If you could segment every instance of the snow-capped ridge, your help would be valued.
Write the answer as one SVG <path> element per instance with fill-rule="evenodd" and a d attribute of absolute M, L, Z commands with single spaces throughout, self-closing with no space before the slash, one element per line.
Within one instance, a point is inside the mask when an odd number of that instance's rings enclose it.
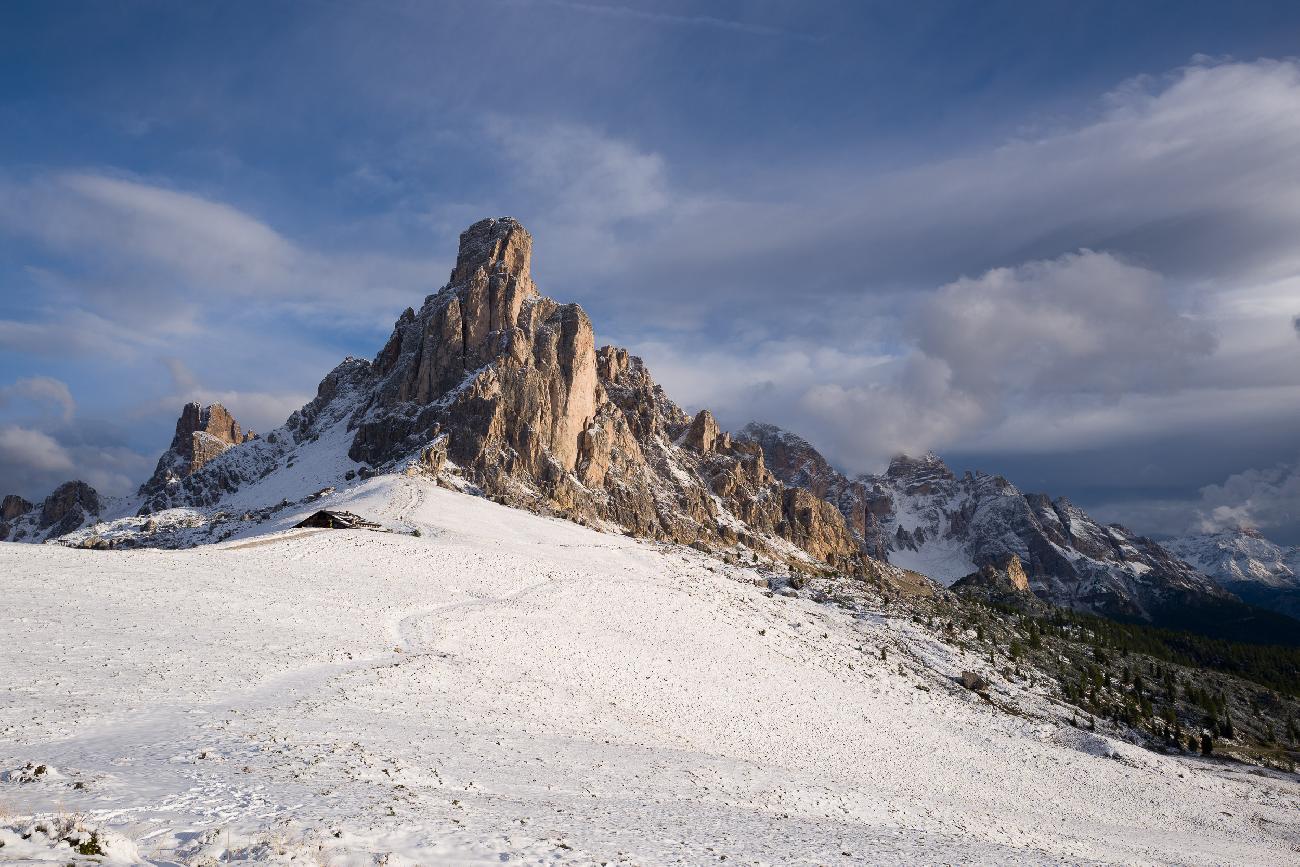
<path fill-rule="evenodd" d="M 769 424 L 748 426 L 741 434 L 760 444 L 774 473 L 788 482 L 823 492 L 841 511 L 864 549 L 887 559 L 891 564 L 922 573 L 947 586 L 986 567 L 996 567 L 1015 556 L 1023 565 L 1031 590 L 1044 601 L 1093 613 L 1158 621 L 1169 611 L 1185 605 L 1216 605 L 1233 597 L 1158 544 L 1119 525 L 1102 525 L 1066 498 L 1023 492 L 1003 476 L 968 471 L 958 476 L 932 451 L 917 457 L 897 455 L 884 472 L 848 478 L 832 467 L 807 441 Z"/>

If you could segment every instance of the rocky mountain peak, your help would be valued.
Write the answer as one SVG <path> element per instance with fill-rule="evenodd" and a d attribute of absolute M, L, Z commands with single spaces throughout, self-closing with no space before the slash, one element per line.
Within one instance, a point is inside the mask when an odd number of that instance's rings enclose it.
<path fill-rule="evenodd" d="M 955 479 L 954 475 L 941 458 L 932 452 L 928 451 L 924 455 L 914 457 L 903 454 L 897 455 L 891 459 L 886 472 L 887 476 L 893 478 L 915 478 L 924 477 L 950 479 Z"/>
<path fill-rule="evenodd" d="M 613 523 L 634 534 L 711 547 L 740 545 L 772 553 L 792 542 L 820 561 L 863 570 L 859 549 L 837 511 L 784 488 L 765 467 L 761 448 L 734 442 L 706 409 L 690 417 L 667 397 L 639 359 L 616 347 L 595 348 L 593 328 L 583 308 L 538 294 L 529 275 L 531 237 L 516 220 L 499 218 L 477 222 L 462 234 L 459 254 L 448 285 L 402 316 L 370 370 L 369 396 L 352 419 L 357 430 L 348 454 L 355 460 L 384 468 L 434 452 L 475 488 L 512 505 L 564 515 L 588 523 Z"/>
<path fill-rule="evenodd" d="M 449 283 L 397 317 L 391 336 L 372 361 L 349 358 L 323 379 L 313 400 L 291 415 L 284 425 L 252 443 L 222 406 L 184 406 L 172 444 L 144 487 L 131 533 L 164 533 L 181 545 L 201 534 L 160 529 L 142 518 L 175 507 L 210 510 L 214 526 L 239 522 L 282 509 L 296 490 L 303 496 L 384 474 L 424 475 L 445 486 L 488 497 L 500 503 L 638 537 L 678 543 L 750 563 L 763 557 L 797 571 L 869 576 L 885 583 L 906 580 L 910 593 L 934 589 L 869 556 L 835 506 L 803 489 L 786 486 L 769 471 L 760 445 L 731 438 L 707 409 L 689 416 L 654 381 L 642 360 L 617 347 L 595 348 L 592 324 L 583 309 L 539 294 L 530 275 L 531 236 L 516 220 L 500 217 L 475 223 L 464 232 Z"/>
<path fill-rule="evenodd" d="M 511 276 L 531 292 L 535 292 L 530 277 L 532 238 L 520 223 L 509 216 L 482 220 L 472 225 L 460 235 L 457 260 L 449 282 L 454 285 L 468 282 L 480 267 L 488 275 L 503 273 Z"/>
<path fill-rule="evenodd" d="M 894 457 L 885 473 L 846 479 L 805 441 L 772 425 L 753 424 L 741 433 L 761 443 L 773 473 L 785 482 L 803 487 L 831 501 L 844 516 L 863 550 L 946 585 L 962 582 L 988 589 L 990 580 L 1017 594 L 1026 587 L 1044 601 L 1101 614 L 1175 623 L 1189 611 L 1216 611 L 1232 618 L 1240 614 L 1231 597 L 1159 544 L 1120 527 L 1101 525 L 1067 499 L 1022 493 L 1004 477 L 968 472 L 958 477 L 934 454 Z"/>
<path fill-rule="evenodd" d="M 7 495 L 0 505 L 0 541 L 19 541 L 38 542 L 57 537 L 81 528 L 88 521 L 97 519 L 103 507 L 103 502 L 95 489 L 85 482 L 74 480 L 61 484 L 37 506 L 19 495 Z"/>
<path fill-rule="evenodd" d="M 1212 578 L 1221 586 L 1249 602 L 1300 618 L 1300 546 L 1287 546 L 1274 543 L 1254 529 L 1240 527 L 1211 533 L 1202 533 L 1165 541 L 1164 546 L 1178 557 Z"/>
<path fill-rule="evenodd" d="M 11 494 L 5 496 L 2 503 L 0 503 L 0 521 L 9 521 L 20 516 L 33 508 L 33 503 L 18 495 Z"/>
<path fill-rule="evenodd" d="M 1024 570 L 1022 562 L 1017 554 L 1012 553 L 984 565 L 976 572 L 961 579 L 953 584 L 954 590 L 964 587 L 981 586 L 1011 592 L 1027 594 L 1031 592 L 1028 578 Z"/>
<path fill-rule="evenodd" d="M 205 407 L 198 402 L 191 402 L 184 405 L 178 418 L 173 439 L 167 451 L 161 456 L 152 476 L 139 490 L 141 496 L 150 496 L 164 490 L 167 486 L 196 473 L 228 449 L 257 438 L 252 430 L 245 432 L 225 407 L 218 402 Z"/>
<path fill-rule="evenodd" d="M 31 502 L 16 494 L 5 495 L 0 507 L 0 541 L 8 540 L 13 533 L 15 525 L 24 518 L 30 518 L 30 514 L 35 507 Z"/>
<path fill-rule="evenodd" d="M 101 507 L 99 495 L 92 486 L 78 480 L 67 482 L 61 485 L 42 502 L 37 528 L 47 531 L 49 537 L 61 535 L 79 527 L 89 518 L 99 513 Z"/>

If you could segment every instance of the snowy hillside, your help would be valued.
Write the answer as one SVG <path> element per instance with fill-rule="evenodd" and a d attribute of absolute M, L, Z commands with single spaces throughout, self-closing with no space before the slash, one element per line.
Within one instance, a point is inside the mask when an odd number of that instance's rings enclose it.
<path fill-rule="evenodd" d="M 286 530 L 188 550 L 91 551 L 0 543 L 0 590 L 8 616 L 0 621 L 0 860 L 67 864 L 79 857 L 54 839 L 76 820 L 119 860 L 166 864 L 261 862 L 313 864 L 548 863 L 1151 863 L 1288 864 L 1300 839 L 1295 777 L 1212 760 L 1167 757 L 1070 727 L 1067 715 L 1025 681 L 1008 680 L 935 638 L 903 613 L 863 602 L 832 605 L 760 583 L 764 576 L 683 548 L 601 533 L 436 487 L 420 477 L 381 476 L 333 494 L 333 504 L 421 534 Z M 1007 713 L 953 683 L 964 668 L 983 672 Z M 261 527 L 285 526 L 312 507 L 301 504 Z"/>

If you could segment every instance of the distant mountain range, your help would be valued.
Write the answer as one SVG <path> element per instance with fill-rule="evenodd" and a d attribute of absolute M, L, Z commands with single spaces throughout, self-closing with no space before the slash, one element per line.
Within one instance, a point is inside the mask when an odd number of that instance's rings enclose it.
<path fill-rule="evenodd" d="M 1167 549 L 1247 602 L 1300 618 L 1300 546 L 1281 546 L 1270 541 L 1253 529 L 1239 528 L 1216 533 L 1187 536 L 1162 543 Z"/>
<path fill-rule="evenodd" d="M 1300 622 L 1244 604 L 1238 597 L 1242 582 L 1227 579 L 1228 573 L 1186 561 L 1186 548 L 1175 550 L 1117 524 L 1102 525 L 1065 498 L 1021 491 L 1003 477 L 979 472 L 956 476 L 937 455 L 895 458 L 883 474 L 848 477 L 838 471 L 807 440 L 773 425 L 751 422 L 736 438 L 758 445 L 777 478 L 808 489 L 834 503 L 866 551 L 896 566 L 924 574 L 947 586 L 985 566 L 1000 566 L 1014 553 L 1023 565 L 1031 589 L 1038 597 L 1052 604 L 1122 620 L 1135 620 L 1242 640 L 1300 643 Z M 1252 591 L 1250 601 L 1271 607 L 1278 597 Z"/>

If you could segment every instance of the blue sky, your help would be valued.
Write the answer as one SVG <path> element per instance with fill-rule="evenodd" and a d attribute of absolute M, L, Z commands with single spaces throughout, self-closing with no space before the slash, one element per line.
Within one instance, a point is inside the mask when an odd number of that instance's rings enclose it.
<path fill-rule="evenodd" d="M 756 416 L 804 433 L 846 470 L 877 470 L 892 452 L 935 449 L 957 466 L 1001 471 L 1026 489 L 1051 491 L 1152 533 L 1245 522 L 1300 542 L 1300 330 L 1300 64 L 1300 7 L 1293 3 L 782 3 L 482 2 L 434 3 L 7 3 L 0 7 L 0 486 L 35 498 L 70 476 L 122 494 L 147 475 L 185 400 L 224 401 L 244 424 L 263 430 L 280 423 L 344 354 L 374 355 L 399 312 L 445 282 L 459 230 L 484 215 L 516 215 L 535 235 L 535 273 L 543 292 L 587 307 L 603 340 L 629 345 L 688 409 L 708 406 L 733 428 Z"/>

